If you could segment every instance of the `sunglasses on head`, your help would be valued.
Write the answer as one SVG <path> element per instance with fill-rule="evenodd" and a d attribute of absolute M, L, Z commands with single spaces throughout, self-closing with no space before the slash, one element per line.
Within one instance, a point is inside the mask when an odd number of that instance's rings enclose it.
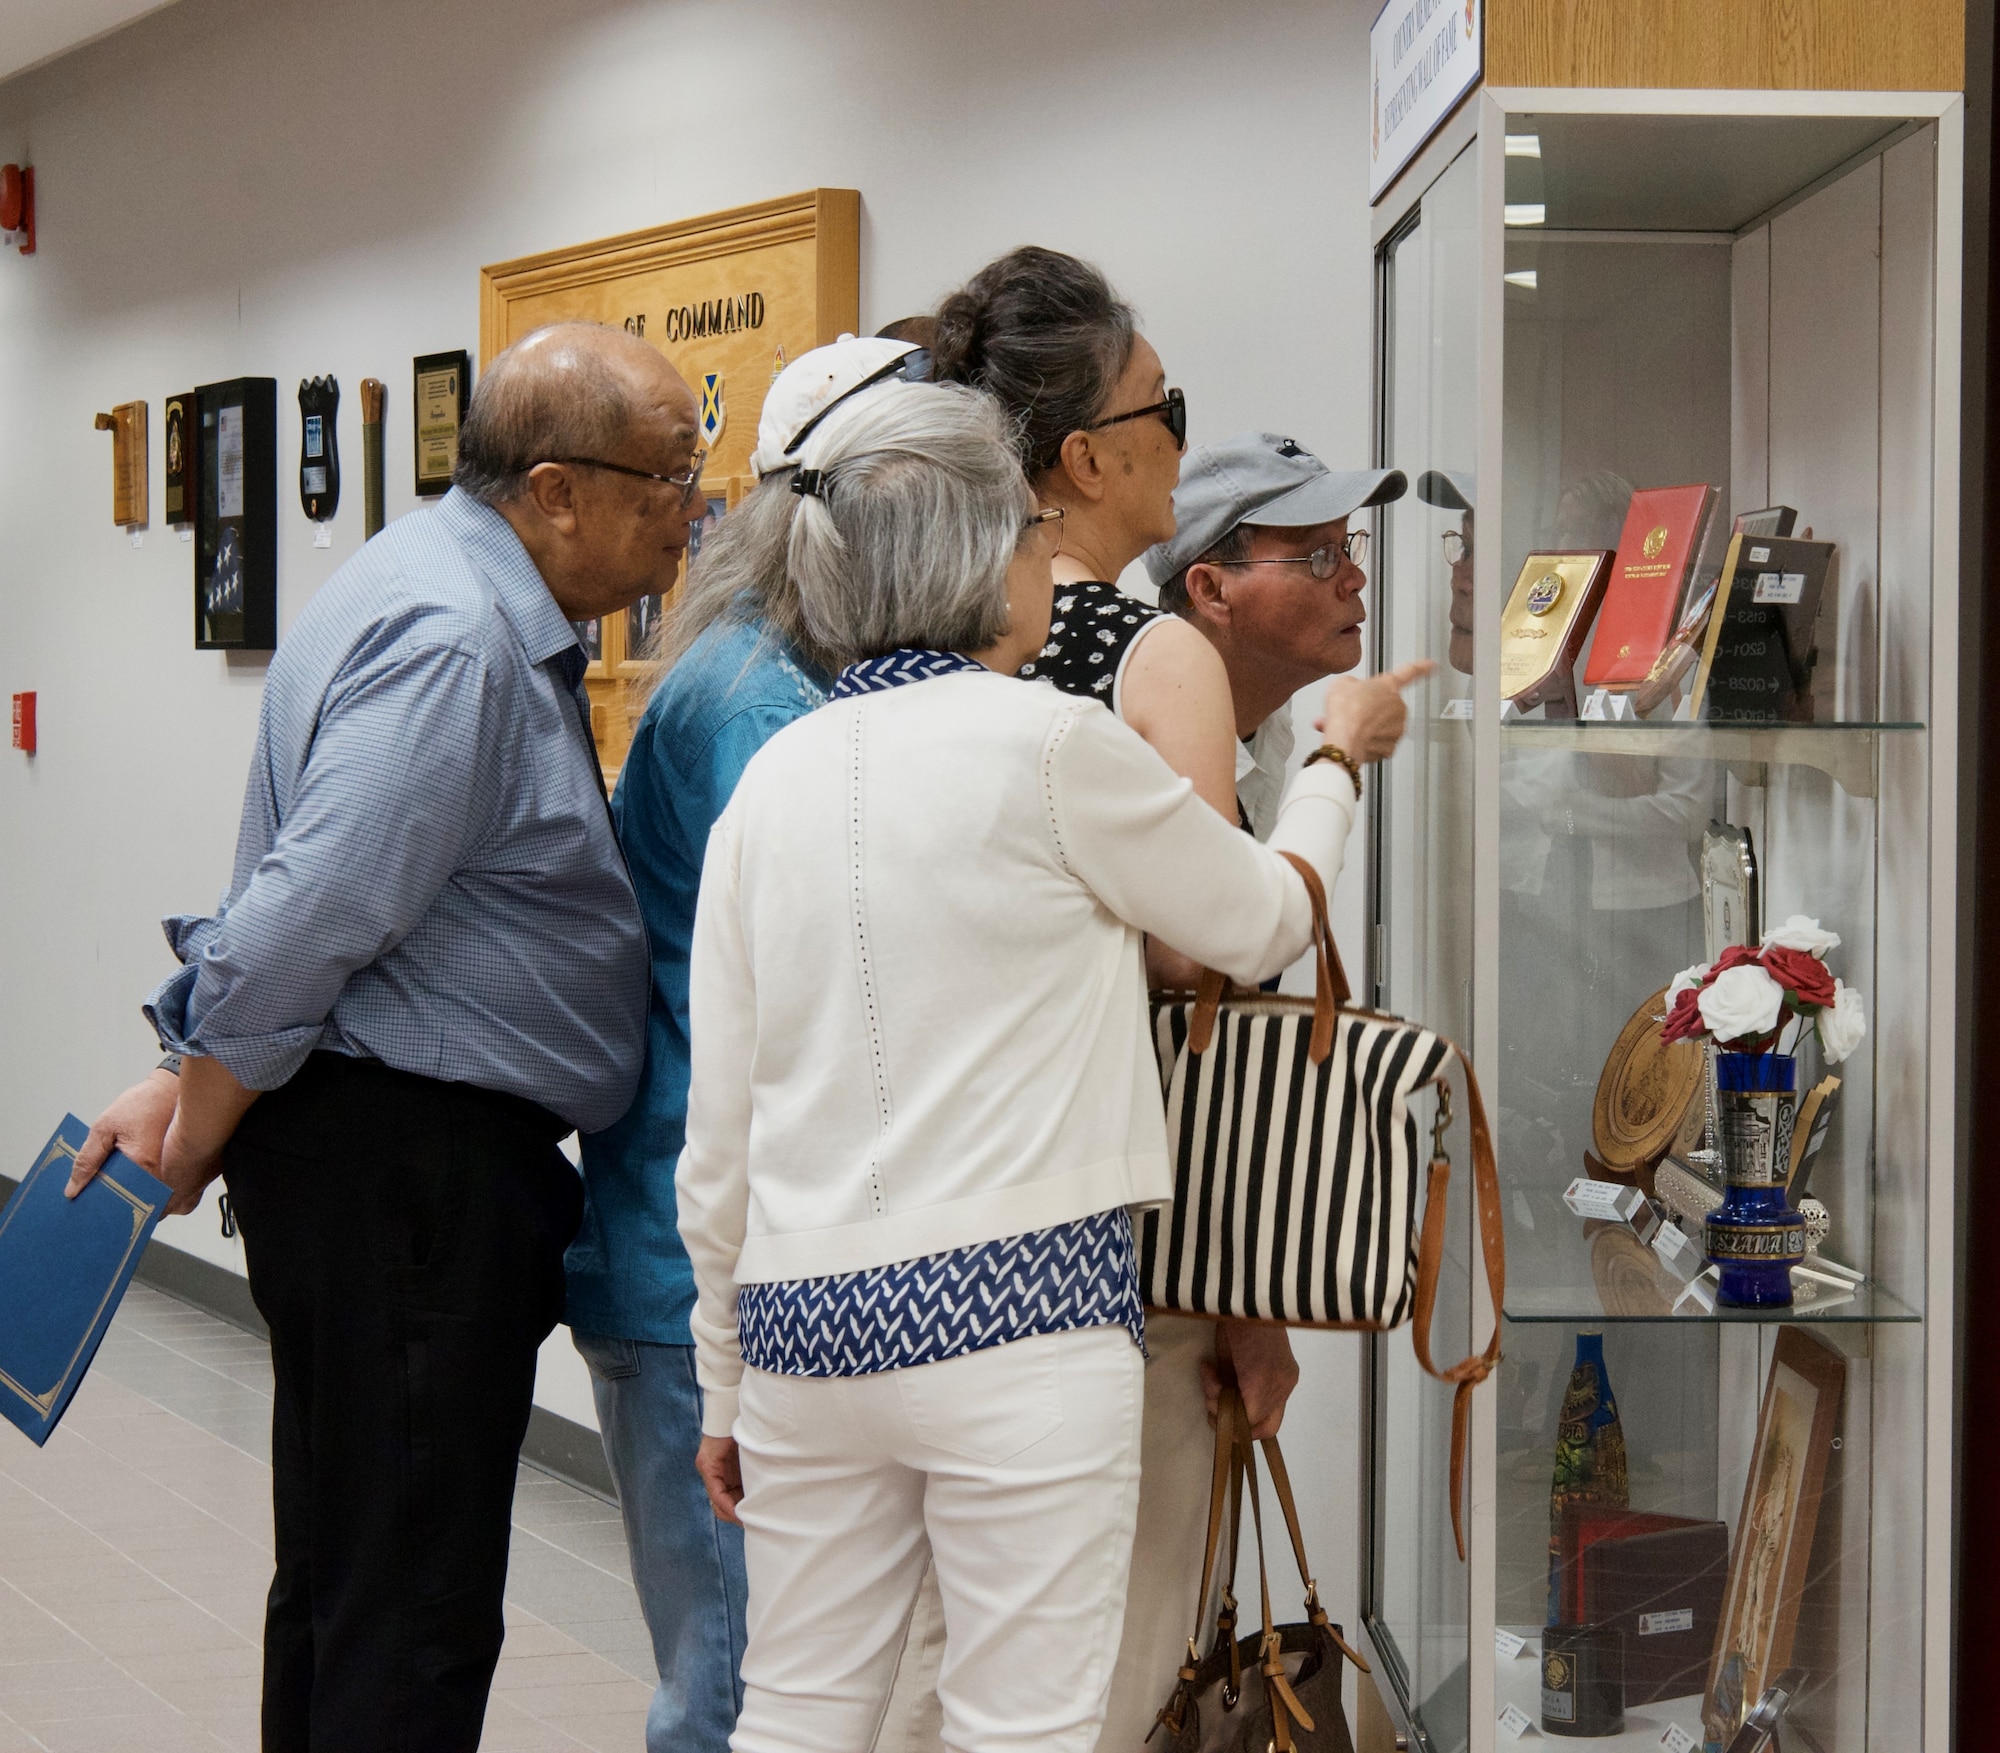
<path fill-rule="evenodd" d="M 788 458 L 794 455 L 809 436 L 835 409 L 856 395 L 880 383 L 895 380 L 918 383 L 931 381 L 932 355 L 929 349 L 916 348 L 897 357 L 834 398 L 794 434 L 782 453 Z"/>
<path fill-rule="evenodd" d="M 1186 406 L 1183 391 L 1171 387 L 1162 401 L 1098 421 L 1082 430 L 1093 431 L 1154 415 L 1160 416 L 1179 448 L 1185 450 L 1187 426 Z"/>

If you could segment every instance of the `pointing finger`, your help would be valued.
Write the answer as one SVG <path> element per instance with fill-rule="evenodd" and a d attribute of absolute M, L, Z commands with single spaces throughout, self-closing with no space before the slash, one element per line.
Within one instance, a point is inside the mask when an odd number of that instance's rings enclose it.
<path fill-rule="evenodd" d="M 1406 688 L 1415 682 L 1435 672 L 1438 666 L 1433 660 L 1419 659 L 1382 673 L 1380 679 L 1399 690 Z"/>

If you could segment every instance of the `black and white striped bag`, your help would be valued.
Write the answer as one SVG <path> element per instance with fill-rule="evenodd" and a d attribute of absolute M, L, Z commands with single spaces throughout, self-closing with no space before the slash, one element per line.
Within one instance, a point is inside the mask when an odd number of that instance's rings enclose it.
<path fill-rule="evenodd" d="M 1305 878 L 1314 911 L 1315 999 L 1230 991 L 1226 978 L 1210 970 L 1196 993 L 1155 993 L 1152 1008 L 1176 1181 L 1173 1205 L 1146 1214 L 1139 1231 L 1141 1280 L 1149 1307 L 1165 1311 L 1310 1326 L 1386 1331 L 1413 1317 L 1417 1360 L 1431 1375 L 1456 1384 L 1453 1517 L 1459 1519 L 1459 1471 L 1468 1395 L 1498 1361 L 1504 1260 L 1496 1166 L 1479 1087 L 1464 1053 L 1442 1035 L 1393 1016 L 1355 1009 L 1331 937 L 1320 878 L 1305 861 L 1285 854 Z M 1449 1060 L 1456 1056 L 1463 1070 L 1471 1137 L 1475 1213 L 1493 1305 L 1493 1334 L 1484 1352 L 1442 1371 L 1431 1362 L 1429 1333 L 1442 1261 L 1449 1160 L 1442 1144 L 1450 1116 Z M 1438 1110 L 1428 1168 L 1421 1174 L 1413 1096 L 1428 1085 L 1436 1088 Z"/>

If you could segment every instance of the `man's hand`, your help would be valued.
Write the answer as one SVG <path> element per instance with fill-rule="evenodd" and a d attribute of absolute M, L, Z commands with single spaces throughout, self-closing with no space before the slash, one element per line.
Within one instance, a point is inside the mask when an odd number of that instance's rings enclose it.
<path fill-rule="evenodd" d="M 77 1156 L 64 1193 L 73 1199 L 96 1175 L 115 1148 L 152 1173 L 159 1173 L 164 1143 L 176 1109 L 180 1080 L 168 1070 L 156 1069 L 143 1080 L 122 1093 L 98 1116 Z"/>
<path fill-rule="evenodd" d="M 186 1215 L 197 1208 L 205 1187 L 221 1173 L 223 1150 L 241 1120 L 260 1092 L 244 1088 L 221 1062 L 211 1057 L 184 1056 L 180 1084 L 180 1099 L 162 1151 L 159 1175 L 174 1192 L 166 1208 L 167 1215 Z"/>
<path fill-rule="evenodd" d="M 1403 736 L 1408 713 L 1401 691 L 1436 670 L 1436 664 L 1428 660 L 1419 660 L 1365 679 L 1335 678 L 1328 687 L 1322 717 L 1315 723 L 1328 740 L 1361 764 L 1390 757 Z"/>
<path fill-rule="evenodd" d="M 1225 1370 L 1231 1373 L 1243 1399 L 1254 1440 L 1277 1436 L 1288 1400 L 1301 1377 L 1285 1327 L 1259 1322 L 1225 1321 L 1220 1324 L 1216 1357 L 1200 1364 L 1208 1416 L 1212 1426 L 1216 1419 Z"/>
<path fill-rule="evenodd" d="M 716 1517 L 725 1522 L 741 1526 L 736 1507 L 743 1494 L 738 1446 L 735 1439 L 703 1435 L 699 1444 L 695 1464 Z"/>

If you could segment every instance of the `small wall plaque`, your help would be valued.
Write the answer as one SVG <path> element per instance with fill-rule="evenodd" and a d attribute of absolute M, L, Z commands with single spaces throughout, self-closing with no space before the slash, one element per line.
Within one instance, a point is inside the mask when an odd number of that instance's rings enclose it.
<path fill-rule="evenodd" d="M 117 405 L 111 412 L 96 414 L 95 428 L 113 433 L 113 523 L 128 527 L 145 525 L 149 520 L 148 467 L 148 404 L 142 400 Z"/>
<path fill-rule="evenodd" d="M 414 360 L 415 490 L 419 496 L 440 495 L 449 489 L 454 468 L 460 428 L 469 404 L 471 364 L 467 350 L 419 356 Z"/>

